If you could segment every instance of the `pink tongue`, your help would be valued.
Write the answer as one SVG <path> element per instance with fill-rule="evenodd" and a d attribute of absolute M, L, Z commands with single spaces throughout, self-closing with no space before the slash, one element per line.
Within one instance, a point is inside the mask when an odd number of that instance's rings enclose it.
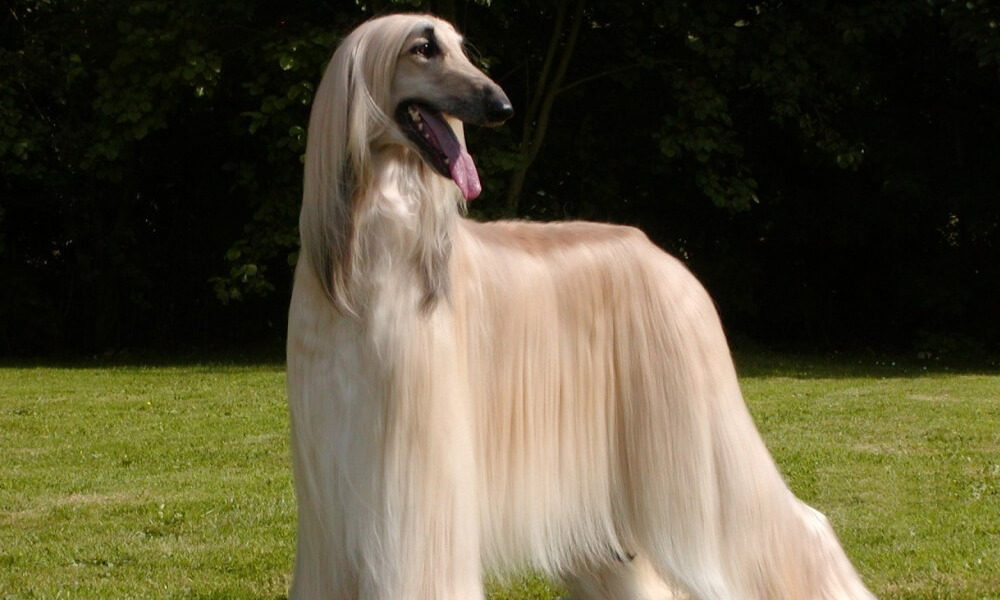
<path fill-rule="evenodd" d="M 453 130 L 439 115 L 417 107 L 423 122 L 430 132 L 432 140 L 435 144 L 448 158 L 448 164 L 451 176 L 467 201 L 472 200 L 479 196 L 482 190 L 481 183 L 473 159 L 466 149 L 460 144 Z"/>
<path fill-rule="evenodd" d="M 482 190 L 481 183 L 475 165 L 471 156 L 465 149 L 460 147 L 460 151 L 457 157 L 449 154 L 450 164 L 450 170 L 453 180 L 462 192 L 467 201 L 473 200 L 479 196 Z"/>

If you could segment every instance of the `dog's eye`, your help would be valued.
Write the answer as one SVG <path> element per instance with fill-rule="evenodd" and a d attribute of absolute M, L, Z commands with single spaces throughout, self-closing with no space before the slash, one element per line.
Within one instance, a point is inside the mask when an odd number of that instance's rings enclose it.
<path fill-rule="evenodd" d="M 426 41 L 416 45 L 411 49 L 411 53 L 429 59 L 438 55 L 440 51 L 437 45 L 432 41 Z"/>

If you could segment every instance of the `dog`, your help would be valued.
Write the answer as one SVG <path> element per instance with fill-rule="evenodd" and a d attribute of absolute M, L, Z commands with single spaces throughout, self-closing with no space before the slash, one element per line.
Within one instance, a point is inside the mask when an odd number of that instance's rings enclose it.
<path fill-rule="evenodd" d="M 482 191 L 479 175 L 464 142 L 463 124 L 498 125 L 514 112 L 503 90 L 469 62 L 463 51 L 463 39 L 449 23 L 428 15 L 390 15 L 364 22 L 338 45 L 315 96 L 308 136 L 300 226 L 301 244 L 289 314 L 287 370 L 294 477 L 298 508 L 297 550 L 290 595 L 291 599 L 467 600 L 484 598 L 483 573 L 534 569 L 562 582 L 581 600 L 663 600 L 687 595 L 698 599 L 855 600 L 871 598 L 823 515 L 798 500 L 784 483 L 745 407 L 724 333 L 711 298 L 686 268 L 633 228 L 582 222 L 547 224 L 516 222 L 478 223 L 464 218 L 464 204 Z"/>

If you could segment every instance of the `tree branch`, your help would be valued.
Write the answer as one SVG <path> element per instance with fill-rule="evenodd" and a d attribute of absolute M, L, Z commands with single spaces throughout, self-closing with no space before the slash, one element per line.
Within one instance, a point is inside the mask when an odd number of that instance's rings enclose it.
<path fill-rule="evenodd" d="M 522 130 L 521 149 L 526 146 L 531 136 L 533 124 L 537 118 L 537 112 L 542 101 L 546 84 L 560 41 L 563 36 L 563 30 L 568 0 L 562 0 L 559 4 L 555 23 L 535 89 L 527 109 Z"/>
<path fill-rule="evenodd" d="M 638 63 L 613 68 L 586 76 L 566 85 L 558 90 L 560 94 L 598 79 L 631 70 L 662 65 L 677 65 L 688 61 L 673 60 L 669 59 L 661 59 L 642 64 Z"/>
<path fill-rule="evenodd" d="M 583 20 L 585 0 L 577 0 L 574 8 L 572 20 L 554 75 L 550 82 L 548 75 L 555 57 L 560 40 L 563 36 L 563 26 L 565 19 L 567 0 L 563 0 L 560 4 L 556 25 L 548 49 L 536 92 L 525 118 L 522 138 L 520 146 L 521 162 L 512 175 L 507 195 L 506 208 L 512 214 L 516 214 L 521 193 L 527 172 L 537 156 L 544 140 L 553 106 L 573 54 Z"/>

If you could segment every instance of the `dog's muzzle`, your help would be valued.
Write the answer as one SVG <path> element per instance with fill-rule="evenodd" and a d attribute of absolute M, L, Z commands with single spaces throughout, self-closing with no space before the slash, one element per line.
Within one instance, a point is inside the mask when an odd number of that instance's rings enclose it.
<path fill-rule="evenodd" d="M 396 109 L 396 119 L 402 130 L 418 149 L 425 161 L 441 175 L 453 180 L 467 201 L 474 199 L 481 193 L 482 187 L 473 159 L 448 123 L 445 114 L 467 123 L 486 126 L 497 126 L 509 119 L 514 113 L 510 100 L 499 86 L 489 81 L 473 99 L 454 99 L 441 106 L 436 106 L 418 99 L 403 100 Z"/>

